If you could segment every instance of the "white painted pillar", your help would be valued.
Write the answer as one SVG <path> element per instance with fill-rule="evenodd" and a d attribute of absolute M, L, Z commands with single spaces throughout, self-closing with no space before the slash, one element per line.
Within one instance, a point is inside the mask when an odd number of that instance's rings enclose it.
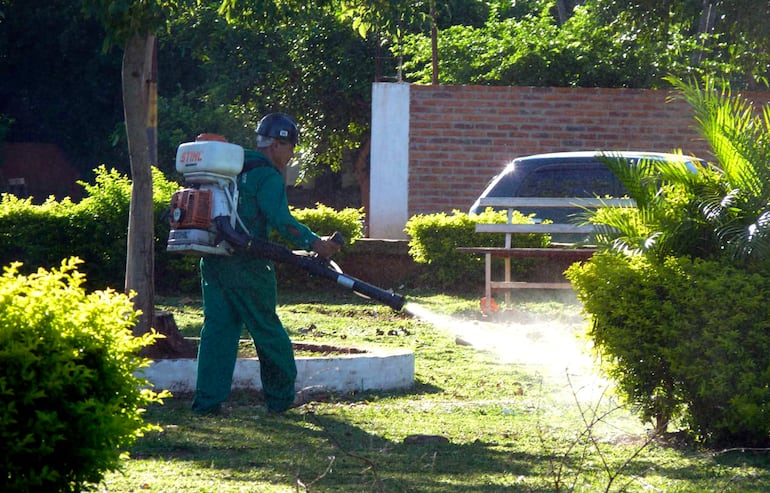
<path fill-rule="evenodd" d="M 372 103 L 370 177 L 369 237 L 380 239 L 403 239 L 408 238 L 403 230 L 408 219 L 408 189 L 410 84 L 405 83 L 374 83 L 372 90 Z"/>

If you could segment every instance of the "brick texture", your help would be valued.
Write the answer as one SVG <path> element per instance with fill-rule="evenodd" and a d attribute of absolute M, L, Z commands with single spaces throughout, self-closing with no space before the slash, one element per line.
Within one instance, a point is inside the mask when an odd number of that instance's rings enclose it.
<path fill-rule="evenodd" d="M 670 91 L 628 89 L 459 86 L 429 86 L 413 85 L 410 90 L 409 179 L 409 216 L 422 213 L 450 212 L 454 209 L 466 211 L 491 178 L 515 157 L 546 152 L 589 150 L 640 150 L 667 152 L 678 149 L 711 161 L 710 149 L 697 132 L 691 106 L 677 98 L 672 100 Z M 770 93 L 744 93 L 760 107 L 770 101 Z"/>

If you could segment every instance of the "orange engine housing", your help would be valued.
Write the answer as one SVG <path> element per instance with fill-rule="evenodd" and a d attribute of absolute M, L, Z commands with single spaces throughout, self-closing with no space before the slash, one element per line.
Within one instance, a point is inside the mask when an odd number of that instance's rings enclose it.
<path fill-rule="evenodd" d="M 171 215 L 170 224 L 173 229 L 208 229 L 211 224 L 212 194 L 211 190 L 189 189 L 189 188 L 175 192 L 172 197 L 171 204 Z"/>

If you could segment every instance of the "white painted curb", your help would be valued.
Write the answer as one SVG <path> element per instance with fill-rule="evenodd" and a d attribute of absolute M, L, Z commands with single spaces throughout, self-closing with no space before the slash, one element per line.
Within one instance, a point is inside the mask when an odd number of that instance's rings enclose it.
<path fill-rule="evenodd" d="M 347 354 L 319 357 L 296 357 L 298 374 L 296 384 L 297 389 L 313 386 L 318 386 L 330 391 L 341 392 L 396 389 L 412 387 L 414 380 L 414 355 L 412 351 L 401 349 L 392 350 L 379 348 L 367 349 L 365 353 Z M 197 363 L 196 359 L 168 359 L 153 361 L 150 366 L 139 371 L 138 376 L 145 378 L 154 385 L 155 390 L 167 389 L 172 392 L 191 392 L 195 391 Z M 237 360 L 234 372 L 232 389 L 262 389 L 258 358 L 243 358 Z"/>

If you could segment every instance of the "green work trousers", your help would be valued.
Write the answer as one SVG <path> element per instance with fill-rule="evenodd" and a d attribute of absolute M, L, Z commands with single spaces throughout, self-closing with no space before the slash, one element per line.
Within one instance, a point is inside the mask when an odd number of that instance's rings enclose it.
<path fill-rule="evenodd" d="M 295 393 L 296 365 L 291 341 L 276 312 L 276 281 L 272 264 L 266 261 L 251 259 L 241 262 L 231 258 L 208 258 L 201 262 L 202 290 L 204 306 L 204 319 L 198 355 L 196 393 L 192 406 L 193 411 L 200 413 L 209 413 L 218 411 L 221 404 L 229 397 L 240 339 L 244 326 L 254 342 L 259 360 L 261 381 L 266 405 L 269 410 L 279 412 L 286 410 L 293 402 Z"/>

